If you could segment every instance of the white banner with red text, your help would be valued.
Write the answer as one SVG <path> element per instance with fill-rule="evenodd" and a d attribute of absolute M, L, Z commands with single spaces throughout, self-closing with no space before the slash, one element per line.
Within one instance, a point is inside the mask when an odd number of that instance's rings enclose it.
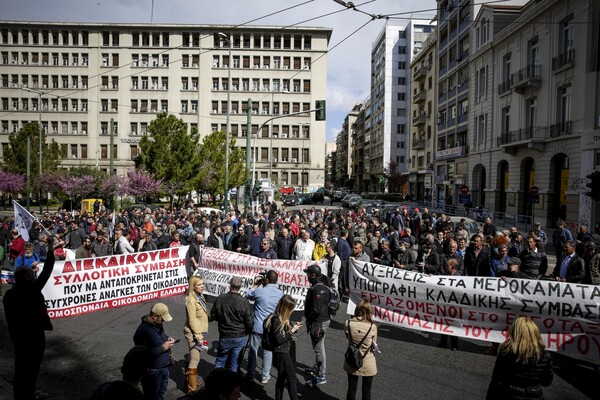
<path fill-rule="evenodd" d="M 304 271 L 309 265 L 320 264 L 323 274 L 327 273 L 327 264 L 313 261 L 283 260 L 270 260 L 258 258 L 250 255 L 212 248 L 204 247 L 202 251 L 200 266 L 195 272 L 204 278 L 204 294 L 216 296 L 229 291 L 229 282 L 232 277 L 240 277 L 242 281 L 241 295 L 245 295 L 248 289 L 253 286 L 255 278 L 262 272 L 274 269 L 278 274 L 278 286 L 284 294 L 290 294 L 296 301 L 296 310 L 304 310 L 304 302 L 307 290 L 310 286 Z"/>
<path fill-rule="evenodd" d="M 185 267 L 185 257 L 188 247 L 182 246 L 167 249 L 136 253 L 74 260 L 56 261 L 53 272 L 43 291 L 48 309 L 48 313 L 51 318 L 60 318 L 80 315 L 104 309 L 120 307 L 183 293 L 187 290 L 188 282 Z"/>
<path fill-rule="evenodd" d="M 350 260 L 350 299 L 347 312 L 351 314 L 361 298 L 365 297 L 371 300 L 374 320 L 397 326 L 426 332 L 443 334 L 498 343 L 505 341 L 509 327 L 519 315 L 530 316 L 536 323 L 549 350 L 579 355 L 600 362 L 600 286 L 567 283 L 545 280 L 506 279 L 482 277 L 430 276 L 414 272 L 358 261 Z"/>

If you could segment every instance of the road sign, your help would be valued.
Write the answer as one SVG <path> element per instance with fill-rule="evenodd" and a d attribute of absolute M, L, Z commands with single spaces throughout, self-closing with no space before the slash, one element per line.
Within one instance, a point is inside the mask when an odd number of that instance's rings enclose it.
<path fill-rule="evenodd" d="M 461 185 L 460 192 L 464 195 L 465 195 L 469 194 L 470 190 L 470 189 L 467 185 L 463 185 L 462 187 Z"/>
<path fill-rule="evenodd" d="M 539 192 L 539 188 L 536 186 L 531 186 L 530 189 L 530 194 L 538 194 Z"/>

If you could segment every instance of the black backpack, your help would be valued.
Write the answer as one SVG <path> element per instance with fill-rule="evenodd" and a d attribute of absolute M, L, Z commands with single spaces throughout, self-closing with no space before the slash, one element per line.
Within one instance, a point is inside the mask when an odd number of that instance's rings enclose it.
<path fill-rule="evenodd" d="M 336 314 L 340 307 L 340 298 L 339 293 L 334 287 L 328 286 L 320 282 L 318 284 L 326 287 L 329 291 L 330 296 L 329 297 L 328 307 L 329 315 L 336 315 Z"/>

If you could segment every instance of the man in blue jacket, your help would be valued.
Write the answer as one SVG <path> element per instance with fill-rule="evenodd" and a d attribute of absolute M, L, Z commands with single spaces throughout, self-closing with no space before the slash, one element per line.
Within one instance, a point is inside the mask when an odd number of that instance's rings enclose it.
<path fill-rule="evenodd" d="M 248 366 L 246 378 L 251 381 L 254 380 L 254 373 L 257 363 L 257 353 L 260 345 L 263 332 L 263 323 L 268 316 L 275 311 L 277 305 L 284 293 L 277 287 L 278 275 L 275 270 L 270 270 L 264 275 L 260 275 L 255 278 L 254 287 L 247 292 L 246 298 L 254 301 L 254 307 L 253 312 L 254 320 L 250 342 L 250 346 L 248 356 Z M 270 371 L 272 364 L 272 352 L 267 350 L 263 349 L 263 360 L 261 380 L 261 384 L 266 384 L 270 378 Z"/>
<path fill-rule="evenodd" d="M 151 358 L 148 374 L 142 380 L 144 399 L 148 400 L 152 399 L 163 400 L 168 386 L 169 372 L 169 368 L 171 364 L 171 347 L 175 344 L 175 340 L 164 333 L 163 322 L 171 321 L 172 317 L 169 313 L 168 307 L 162 303 L 156 303 L 151 309 L 150 313 L 142 318 L 142 320 L 135 333 L 133 339 L 136 346 L 144 346 L 149 350 Z"/>

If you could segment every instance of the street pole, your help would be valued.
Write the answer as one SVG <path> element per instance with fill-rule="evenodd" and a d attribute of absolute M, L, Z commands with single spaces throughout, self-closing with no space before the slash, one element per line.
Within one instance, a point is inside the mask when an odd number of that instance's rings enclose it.
<path fill-rule="evenodd" d="M 251 152 L 250 154 L 251 144 L 250 134 L 251 130 L 252 100 L 250 97 L 247 101 L 247 117 L 246 140 L 246 172 L 245 177 L 246 183 L 250 178 L 250 172 Z"/>
<path fill-rule="evenodd" d="M 110 142 L 109 148 L 110 146 L 109 168 L 109 177 L 114 175 L 114 118 L 111 118 L 110 123 L 110 139 L 109 144 Z M 114 209 L 113 200 L 113 196 L 111 195 L 109 199 L 110 207 L 113 211 Z"/>
<path fill-rule="evenodd" d="M 26 170 L 26 206 L 27 210 L 30 210 L 30 200 L 31 168 L 30 164 L 31 158 L 31 138 L 29 135 L 27 138 L 27 148 L 26 157 L 27 161 Z"/>
<path fill-rule="evenodd" d="M 231 40 L 224 32 L 218 32 L 217 35 L 222 40 L 226 41 L 228 48 L 228 56 L 229 58 L 227 67 L 228 69 L 227 103 L 226 118 L 226 130 L 225 134 L 226 138 L 225 143 L 226 146 L 225 151 L 225 166 L 224 189 L 223 209 L 226 213 L 228 210 L 229 175 L 229 145 L 230 123 L 230 117 L 231 101 L 230 97 L 231 93 L 231 65 L 232 61 L 231 46 Z"/>
<path fill-rule="evenodd" d="M 39 177 L 38 181 L 39 197 L 38 199 L 39 203 L 39 210 L 41 215 L 43 211 L 42 204 L 42 190 L 41 186 L 42 172 L 42 163 L 43 155 L 42 136 L 43 132 L 42 123 L 42 112 L 41 107 L 42 109 L 42 93 L 39 93 L 38 95 L 39 99 L 38 104 L 39 115 L 38 113 L 39 135 Z"/>
<path fill-rule="evenodd" d="M 272 118 L 270 122 L 270 140 L 269 155 L 270 159 L 269 172 L 268 178 L 269 176 L 269 181 L 272 185 L 272 178 L 273 160 L 273 156 L 272 152 L 273 148 L 273 122 L 274 118 Z M 271 110 L 271 114 L 274 115 L 274 96 L 275 92 L 273 89 L 272 93 Z M 285 90 L 280 92 L 282 93 L 289 94 L 289 91 Z"/>

